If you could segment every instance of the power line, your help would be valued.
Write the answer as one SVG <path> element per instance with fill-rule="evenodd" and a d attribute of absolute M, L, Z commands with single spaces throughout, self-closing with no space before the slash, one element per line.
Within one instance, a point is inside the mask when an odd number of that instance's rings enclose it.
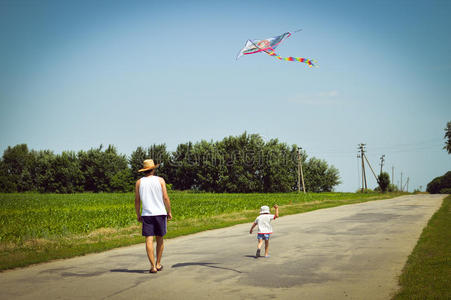
<path fill-rule="evenodd" d="M 424 145 L 409 145 L 405 144 L 402 146 L 398 145 L 386 146 L 381 146 L 371 147 L 372 150 L 380 151 L 384 151 L 386 153 L 417 153 L 434 151 L 437 152 L 442 152 L 443 150 L 442 143 L 436 143 L 438 144 Z M 314 155 L 341 156 L 345 156 L 353 153 L 354 152 L 340 149 L 322 149 L 319 151 L 311 151 Z"/>

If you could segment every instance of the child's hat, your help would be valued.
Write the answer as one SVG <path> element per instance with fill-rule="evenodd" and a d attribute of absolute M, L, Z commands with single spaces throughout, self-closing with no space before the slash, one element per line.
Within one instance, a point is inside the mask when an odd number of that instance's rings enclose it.
<path fill-rule="evenodd" d="M 261 214 L 270 213 L 270 208 L 267 206 L 261 206 L 260 213 Z"/>

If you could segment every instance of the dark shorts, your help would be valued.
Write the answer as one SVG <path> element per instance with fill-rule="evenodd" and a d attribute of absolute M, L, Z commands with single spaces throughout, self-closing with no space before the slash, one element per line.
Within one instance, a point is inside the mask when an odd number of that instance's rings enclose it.
<path fill-rule="evenodd" d="M 165 215 L 160 215 L 158 216 L 142 216 L 142 235 L 145 236 L 163 236 L 166 234 L 167 228 L 167 216 Z"/>

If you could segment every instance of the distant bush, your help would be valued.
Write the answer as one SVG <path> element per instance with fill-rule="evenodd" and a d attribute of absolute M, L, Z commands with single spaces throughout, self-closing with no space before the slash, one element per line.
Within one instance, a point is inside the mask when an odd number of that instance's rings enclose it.
<path fill-rule="evenodd" d="M 428 183 L 426 191 L 432 194 L 443 193 L 448 193 L 451 188 L 451 171 L 448 171 L 447 173 L 442 176 L 434 178 L 431 182 Z"/>
<path fill-rule="evenodd" d="M 378 176 L 379 186 L 382 192 L 386 192 L 387 191 L 390 184 L 390 178 L 388 173 L 384 172 L 383 172 Z"/>
<path fill-rule="evenodd" d="M 389 184 L 387 189 L 389 193 L 390 192 L 397 192 L 399 191 L 398 187 L 394 184 Z"/>

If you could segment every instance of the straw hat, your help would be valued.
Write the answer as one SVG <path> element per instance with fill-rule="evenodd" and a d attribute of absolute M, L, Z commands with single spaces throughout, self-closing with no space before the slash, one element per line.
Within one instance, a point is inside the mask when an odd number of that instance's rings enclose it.
<path fill-rule="evenodd" d="M 261 214 L 270 213 L 270 210 L 268 206 L 261 206 L 260 213 Z"/>
<path fill-rule="evenodd" d="M 151 159 L 145 159 L 143 163 L 143 168 L 139 170 L 138 171 L 138 172 L 142 172 L 157 168 L 159 167 L 159 164 L 155 165 L 153 160 Z"/>

